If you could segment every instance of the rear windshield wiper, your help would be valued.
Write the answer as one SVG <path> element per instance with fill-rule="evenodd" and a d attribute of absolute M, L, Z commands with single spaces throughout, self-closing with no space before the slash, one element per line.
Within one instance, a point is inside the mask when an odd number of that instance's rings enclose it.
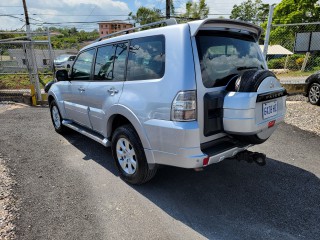
<path fill-rule="evenodd" d="M 239 66 L 241 67 L 237 67 L 238 72 L 239 71 L 244 70 L 254 69 L 258 69 L 260 67 L 254 66 L 256 67 L 243 66 Z M 263 69 L 265 68 L 261 65 L 260 68 Z"/>
<path fill-rule="evenodd" d="M 252 67 L 240 66 L 242 67 L 237 67 L 237 69 L 238 71 L 252 69 L 258 69 L 258 67 Z"/>

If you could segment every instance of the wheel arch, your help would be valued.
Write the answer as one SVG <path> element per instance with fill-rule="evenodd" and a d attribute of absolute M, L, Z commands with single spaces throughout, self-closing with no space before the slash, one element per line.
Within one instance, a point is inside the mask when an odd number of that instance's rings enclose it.
<path fill-rule="evenodd" d="M 113 105 L 108 111 L 107 122 L 106 131 L 106 135 L 108 139 L 111 139 L 113 133 L 116 128 L 122 125 L 127 124 L 131 124 L 134 128 L 138 135 L 144 148 L 147 149 L 151 149 L 150 143 L 147 136 L 146 132 L 141 122 L 137 116 L 129 109 L 126 107 L 122 105 Z"/>
<path fill-rule="evenodd" d="M 308 77 L 305 82 L 306 82 L 306 86 L 307 85 L 305 89 L 305 96 L 308 97 L 309 95 L 309 91 L 311 87 L 311 86 L 313 83 L 317 83 L 320 84 L 320 72 L 316 73 Z"/>

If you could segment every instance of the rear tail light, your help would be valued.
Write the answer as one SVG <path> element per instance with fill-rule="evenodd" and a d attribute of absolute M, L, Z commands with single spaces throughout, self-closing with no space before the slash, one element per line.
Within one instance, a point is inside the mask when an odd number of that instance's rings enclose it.
<path fill-rule="evenodd" d="M 196 106 L 196 92 L 194 91 L 186 91 L 184 92 L 179 92 L 176 96 L 172 104 L 171 119 L 173 121 L 192 121 L 196 120 L 196 113 L 197 115 Z"/>

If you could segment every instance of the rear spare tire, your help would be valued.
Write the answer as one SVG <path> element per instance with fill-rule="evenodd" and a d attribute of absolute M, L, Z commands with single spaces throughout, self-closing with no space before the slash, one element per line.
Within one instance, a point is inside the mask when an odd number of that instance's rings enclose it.
<path fill-rule="evenodd" d="M 235 83 L 235 90 L 236 92 L 247 93 L 257 92 L 260 86 L 265 79 L 271 77 L 275 79 L 275 81 L 277 81 L 276 76 L 271 71 L 265 70 L 247 70 L 242 73 L 238 78 Z M 255 134 L 251 135 L 247 133 L 236 133 L 230 134 L 233 136 L 243 142 L 250 144 L 260 144 L 264 142 L 269 138 L 273 131 L 273 129 L 267 129 L 262 132 Z M 240 129 L 242 126 L 240 122 L 239 127 Z"/>

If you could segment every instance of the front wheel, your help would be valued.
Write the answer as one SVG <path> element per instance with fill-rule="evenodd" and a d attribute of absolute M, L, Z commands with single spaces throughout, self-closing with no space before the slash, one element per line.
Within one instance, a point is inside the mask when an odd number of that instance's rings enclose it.
<path fill-rule="evenodd" d="M 308 97 L 311 104 L 316 105 L 320 105 L 320 84 L 318 83 L 312 83 L 309 89 Z"/>
<path fill-rule="evenodd" d="M 137 134 L 132 125 L 125 125 L 116 129 L 112 137 L 112 154 L 115 161 L 116 166 L 119 172 L 121 178 L 125 181 L 132 184 L 141 184 L 146 182 L 150 180 L 154 177 L 157 171 L 157 168 L 150 169 L 146 158 L 142 144 Z"/>

